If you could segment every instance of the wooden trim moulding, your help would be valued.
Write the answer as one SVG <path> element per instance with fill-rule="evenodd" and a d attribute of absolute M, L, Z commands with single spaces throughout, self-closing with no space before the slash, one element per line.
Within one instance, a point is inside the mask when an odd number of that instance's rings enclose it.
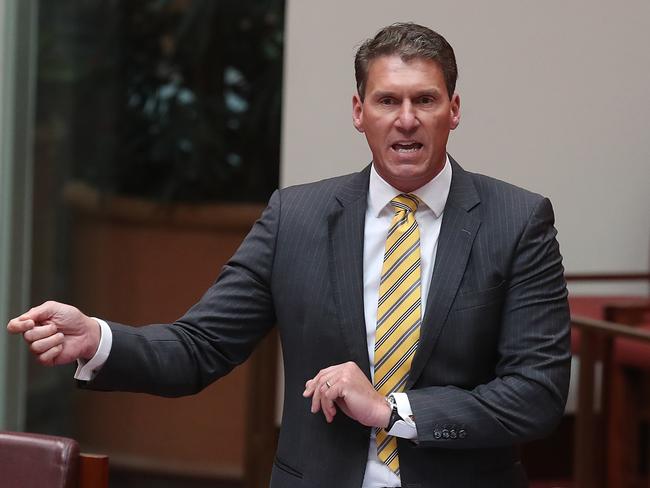
<path fill-rule="evenodd" d="M 237 231 L 248 230 L 253 222 L 258 219 L 265 205 L 258 203 L 205 203 L 201 204 L 177 203 L 168 203 L 138 198 L 103 194 L 85 183 L 72 181 L 66 184 L 62 195 L 64 202 L 83 215 L 100 216 L 104 218 L 129 224 L 138 224 L 146 221 L 149 225 L 161 225 L 177 227 L 208 228 L 216 228 Z"/>
<path fill-rule="evenodd" d="M 565 275 L 565 279 L 570 282 L 581 281 L 650 281 L 650 273 L 638 272 L 612 272 L 610 273 L 570 273 Z"/>
<path fill-rule="evenodd" d="M 574 488 L 601 488 L 604 480 L 602 471 L 604 467 L 601 461 L 603 444 L 603 432 L 598 427 L 598 413 L 594 410 L 595 380 L 595 365 L 597 361 L 602 360 L 607 361 L 611 354 L 614 338 L 627 338 L 650 343 L 650 332 L 626 325 L 578 316 L 571 316 L 571 326 L 581 329 L 580 363 L 577 417 L 575 427 L 574 462 Z"/>

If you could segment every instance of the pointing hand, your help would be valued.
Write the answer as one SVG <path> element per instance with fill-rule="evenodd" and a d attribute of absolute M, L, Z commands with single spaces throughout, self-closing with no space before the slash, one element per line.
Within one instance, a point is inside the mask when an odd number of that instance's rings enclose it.
<path fill-rule="evenodd" d="M 29 344 L 30 350 L 42 364 L 50 366 L 65 364 L 72 362 L 78 359 L 89 359 L 93 357 L 99 345 L 101 330 L 97 322 L 72 306 L 52 301 L 48 301 L 11 320 L 6 327 L 11 334 L 22 334 L 25 341 Z"/>

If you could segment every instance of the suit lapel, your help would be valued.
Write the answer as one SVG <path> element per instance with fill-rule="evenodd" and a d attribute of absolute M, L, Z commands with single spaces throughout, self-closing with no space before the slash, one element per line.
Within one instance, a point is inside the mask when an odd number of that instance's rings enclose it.
<path fill-rule="evenodd" d="M 360 173 L 353 175 L 347 184 L 342 187 L 336 196 L 335 207 L 329 215 L 328 224 L 330 245 L 329 250 L 329 267 L 333 292 L 340 320 L 341 332 L 352 359 L 370 379 L 370 372 L 367 346 L 363 294 L 363 252 L 365 217 L 370 169 L 369 165 Z"/>
<path fill-rule="evenodd" d="M 450 157 L 452 165 L 452 181 L 450 191 L 445 208 L 439 237 L 433 273 L 427 299 L 426 310 L 421 329 L 419 346 L 413 361 L 406 389 L 411 388 L 419 376 L 435 346 L 461 282 L 469 257 L 473 242 L 480 225 L 480 220 L 469 212 L 480 200 L 470 176 Z"/>

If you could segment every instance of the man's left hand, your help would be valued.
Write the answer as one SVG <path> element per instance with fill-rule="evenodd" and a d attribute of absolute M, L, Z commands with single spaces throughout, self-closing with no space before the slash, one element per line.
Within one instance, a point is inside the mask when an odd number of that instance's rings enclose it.
<path fill-rule="evenodd" d="M 364 425 L 383 428 L 388 425 L 391 414 L 391 410 L 384 397 L 376 391 L 366 376 L 354 362 L 348 362 L 342 364 L 334 365 L 320 371 L 314 378 L 307 381 L 303 396 L 312 398 L 311 412 L 316 413 L 321 409 L 328 422 L 332 422 L 339 407 L 346 415 Z"/>

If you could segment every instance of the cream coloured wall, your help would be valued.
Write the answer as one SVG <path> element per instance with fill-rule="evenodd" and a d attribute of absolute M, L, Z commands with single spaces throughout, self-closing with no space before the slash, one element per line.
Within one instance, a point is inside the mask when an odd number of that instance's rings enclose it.
<path fill-rule="evenodd" d="M 612 271 L 645 271 L 649 270 L 650 202 L 650 1 L 632 0 L 617 3 L 603 0 L 547 1 L 504 0 L 492 2 L 358 0 L 354 2 L 298 0 L 288 2 L 281 182 L 283 186 L 355 171 L 371 160 L 363 137 L 353 129 L 350 118 L 354 82 L 352 65 L 355 48 L 381 26 L 397 21 L 413 20 L 439 30 L 455 48 L 460 72 L 458 87 L 462 103 L 462 122 L 450 140 L 449 151 L 465 168 L 501 178 L 549 196 L 554 204 L 567 272 Z"/>

